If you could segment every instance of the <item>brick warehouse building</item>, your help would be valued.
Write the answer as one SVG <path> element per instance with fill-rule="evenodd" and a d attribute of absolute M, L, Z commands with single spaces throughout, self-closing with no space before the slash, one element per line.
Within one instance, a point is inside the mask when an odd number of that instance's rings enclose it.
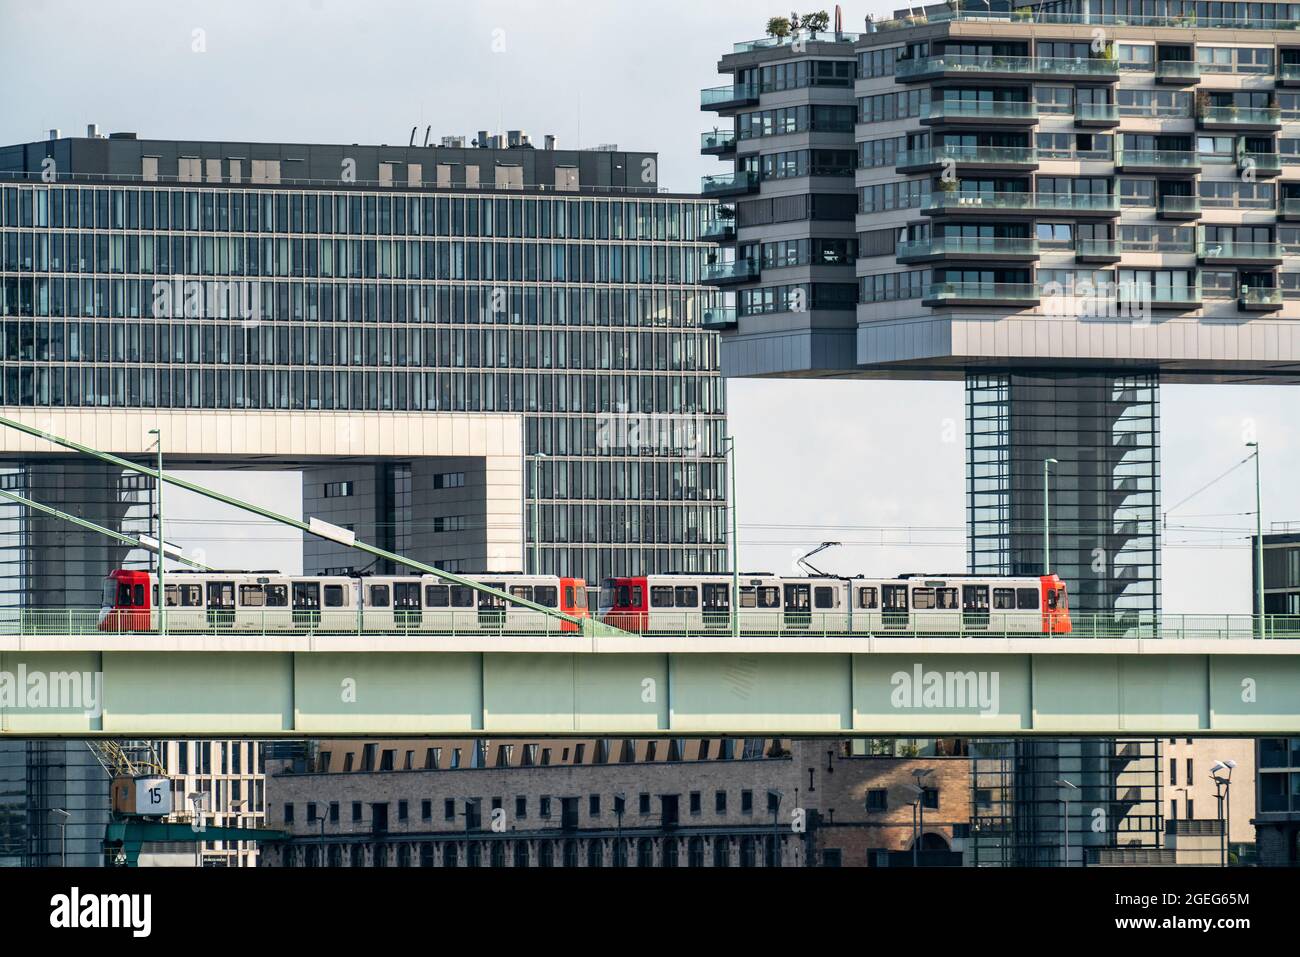
<path fill-rule="evenodd" d="M 294 835 L 286 844 L 267 846 L 261 863 L 268 866 L 856 866 L 910 865 L 915 837 L 916 771 L 924 771 L 924 864 L 957 864 L 969 820 L 971 780 L 963 743 L 759 739 L 428 740 L 316 743 L 296 756 L 267 759 L 268 824 Z"/>

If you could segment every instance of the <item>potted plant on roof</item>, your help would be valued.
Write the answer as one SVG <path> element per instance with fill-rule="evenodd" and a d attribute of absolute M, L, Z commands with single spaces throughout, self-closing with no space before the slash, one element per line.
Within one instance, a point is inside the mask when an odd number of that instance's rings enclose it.
<path fill-rule="evenodd" d="M 777 16 L 769 19 L 766 26 L 766 34 L 781 42 L 790 36 L 792 24 L 788 18 Z"/>
<path fill-rule="evenodd" d="M 829 28 L 830 20 L 829 14 L 825 10 L 816 12 L 804 14 L 801 21 L 803 28 L 811 37 L 815 37 L 817 34 L 826 32 Z"/>

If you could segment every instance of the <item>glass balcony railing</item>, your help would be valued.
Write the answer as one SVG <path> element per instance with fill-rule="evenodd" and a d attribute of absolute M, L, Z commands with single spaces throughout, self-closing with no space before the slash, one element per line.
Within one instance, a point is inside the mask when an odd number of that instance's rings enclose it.
<path fill-rule="evenodd" d="M 1291 216 L 1300 217 L 1300 197 L 1284 197 L 1281 202 L 1280 212 L 1285 216 Z"/>
<path fill-rule="evenodd" d="M 757 172 L 750 170 L 738 170 L 734 172 L 703 177 L 701 181 L 701 191 L 703 195 L 710 196 L 736 194 L 757 191 L 759 181 Z"/>
<path fill-rule="evenodd" d="M 810 33 L 801 31 L 791 36 L 779 37 L 769 36 L 754 40 L 740 42 L 733 44 L 733 53 L 743 53 L 789 45 L 800 40 L 804 42 L 855 43 L 861 34 L 845 32 L 826 32 Z"/>
<path fill-rule="evenodd" d="M 1243 168 L 1252 167 L 1256 172 L 1273 173 L 1280 172 L 1282 164 L 1280 154 L 1274 153 L 1244 152 L 1238 165 Z"/>
<path fill-rule="evenodd" d="M 1156 78 L 1181 79 L 1197 79 L 1200 75 L 1200 64 L 1194 61 L 1163 60 L 1157 63 L 1156 72 Z"/>
<path fill-rule="evenodd" d="M 735 306 L 713 306 L 704 308 L 701 313 L 701 326 L 706 329 L 733 328 L 737 323 L 737 310 Z"/>
<path fill-rule="evenodd" d="M 1119 122 L 1118 105 L 1109 103 L 1083 103 L 1077 105 L 1076 116 L 1079 121 L 1086 122 Z"/>
<path fill-rule="evenodd" d="M 758 99 L 759 93 L 758 85 L 754 83 L 744 83 L 708 88 L 701 91 L 701 109 L 714 109 L 731 105 L 743 103 Z"/>
<path fill-rule="evenodd" d="M 1119 257 L 1123 251 L 1120 242 L 1114 239 L 1085 239 L 1081 238 L 1076 240 L 1075 247 L 1076 257 Z"/>
<path fill-rule="evenodd" d="M 1278 70 L 1278 78 L 1286 80 L 1300 80 L 1300 63 L 1280 63 Z"/>
<path fill-rule="evenodd" d="M 897 77 L 906 78 L 942 72 L 956 72 L 974 74 L 1004 74 L 1082 76 L 1101 77 L 1118 75 L 1118 65 L 1116 61 L 1098 57 L 1059 58 L 1045 57 L 946 55 L 900 60 L 894 69 Z"/>
<path fill-rule="evenodd" d="M 758 278 L 761 271 L 757 260 L 742 259 L 729 262 L 706 263 L 703 267 L 701 279 L 705 282 L 742 282 Z"/>
<path fill-rule="evenodd" d="M 1192 151 L 1150 150 L 1122 149 L 1117 149 L 1116 158 L 1117 166 L 1136 166 L 1174 169 L 1195 169 L 1200 163 L 1199 153 Z"/>
<path fill-rule="evenodd" d="M 736 234 L 736 225 L 734 217 L 726 218 L 716 217 L 702 222 L 700 229 L 700 239 L 706 241 L 721 242 L 734 238 Z"/>
<path fill-rule="evenodd" d="M 934 282 L 929 285 L 925 299 L 940 301 L 948 300 L 1003 301 L 1012 301 L 1030 303 L 1037 302 L 1040 294 L 1039 285 L 1032 283 L 964 282 Z"/>
<path fill-rule="evenodd" d="M 701 152 L 719 152 L 731 150 L 735 147 L 736 137 L 734 130 L 716 131 L 701 133 Z"/>
<path fill-rule="evenodd" d="M 1229 240 L 1207 241 L 1198 243 L 1197 256 L 1208 261 L 1221 260 L 1237 260 L 1246 259 L 1271 260 L 1281 258 L 1281 247 L 1278 243 L 1264 242 L 1238 242 Z"/>
<path fill-rule="evenodd" d="M 1238 297 L 1240 305 L 1248 307 L 1253 306 L 1281 306 L 1283 302 L 1283 290 L 1279 288 L 1261 287 L 1247 287 L 1242 288 Z"/>
<path fill-rule="evenodd" d="M 1173 214 L 1194 214 L 1201 212 L 1201 204 L 1199 196 L 1181 195 L 1166 195 L 1159 198 L 1159 208 L 1161 212 Z"/>
<path fill-rule="evenodd" d="M 991 100 L 943 99 L 931 101 L 928 116 L 932 119 L 946 119 L 961 118 L 997 120 L 1004 119 L 1036 119 L 1038 115 L 1036 103 L 1013 100 L 996 101 Z"/>
<path fill-rule="evenodd" d="M 1037 256 L 1039 252 L 1038 240 L 1032 238 L 1018 237 L 982 237 L 940 236 L 931 238 L 900 242 L 897 247 L 897 257 L 901 259 L 921 256 L 974 255 Z"/>
<path fill-rule="evenodd" d="M 1119 212 L 1118 196 L 1110 194 L 1086 194 L 1007 192 L 981 192 L 943 191 L 932 192 L 928 206 L 935 209 L 957 210 L 964 209 L 1016 210 L 1035 211 Z"/>
<path fill-rule="evenodd" d="M 940 164 L 950 160 L 958 163 L 1000 165 L 1026 164 L 1030 165 L 1038 163 L 1038 151 L 1032 147 L 969 146 L 957 144 L 950 144 L 923 149 L 899 151 L 896 160 L 896 167 Z"/>
<path fill-rule="evenodd" d="M 1280 111 L 1278 107 L 1207 106 L 1201 109 L 1198 114 L 1199 121 L 1203 124 L 1254 126 L 1280 125 Z"/>

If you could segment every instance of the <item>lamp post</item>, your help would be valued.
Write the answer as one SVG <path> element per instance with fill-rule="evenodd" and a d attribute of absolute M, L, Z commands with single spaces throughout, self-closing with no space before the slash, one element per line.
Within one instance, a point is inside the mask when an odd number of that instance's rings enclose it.
<path fill-rule="evenodd" d="M 617 868 L 625 866 L 621 833 L 622 821 L 625 810 L 626 793 L 620 792 L 615 794 L 614 808 L 616 816 L 616 841 L 614 851 L 614 866 Z"/>
<path fill-rule="evenodd" d="M 1264 637 L 1264 573 L 1262 527 L 1262 504 L 1260 466 L 1260 447 L 1257 441 L 1246 443 L 1246 447 L 1253 449 L 1252 455 L 1255 465 L 1255 482 L 1257 527 L 1255 547 L 1256 603 L 1256 611 L 1259 623 L 1259 637 Z"/>
<path fill-rule="evenodd" d="M 539 501 L 541 492 L 539 464 L 542 459 L 548 458 L 546 453 L 534 453 L 532 466 L 533 484 L 533 499 L 532 518 L 533 532 L 532 555 L 532 575 L 540 574 L 540 505 Z"/>
<path fill-rule="evenodd" d="M 916 793 L 916 835 L 914 839 L 913 854 L 913 867 L 919 867 L 919 854 L 920 844 L 923 838 L 924 805 L 925 789 L 922 783 L 925 777 L 931 774 L 933 769 L 925 768 L 918 768 L 911 771 L 916 783 L 908 786 Z"/>
<path fill-rule="evenodd" d="M 775 867 L 779 865 L 779 813 L 783 792 L 779 790 L 769 789 L 768 796 L 773 815 L 773 828 L 771 850 L 769 858 L 769 866 Z"/>
<path fill-rule="evenodd" d="M 1050 575 L 1051 571 L 1050 554 L 1050 486 L 1049 482 L 1050 466 L 1054 464 L 1060 464 L 1056 458 L 1045 458 L 1044 463 L 1044 527 L 1043 531 L 1044 543 L 1044 575 Z"/>
<path fill-rule="evenodd" d="M 739 599 L 736 484 L 736 467 L 735 440 L 734 436 L 728 435 L 725 440 L 727 446 L 726 455 L 730 460 L 728 471 L 730 491 L 731 533 L 730 532 L 732 582 L 730 606 L 732 637 L 739 637 Z"/>
<path fill-rule="evenodd" d="M 1062 804 L 1064 851 L 1064 867 L 1069 867 L 1069 825 L 1070 821 L 1069 808 L 1069 803 L 1071 799 L 1071 792 L 1079 790 L 1078 786 L 1063 778 L 1052 782 L 1064 791 L 1064 797 L 1060 798 Z"/>
<path fill-rule="evenodd" d="M 1228 833 L 1230 825 L 1230 791 L 1232 770 L 1237 766 L 1234 760 L 1230 759 L 1225 761 L 1215 761 L 1210 767 L 1210 776 L 1214 782 L 1218 802 L 1219 820 L 1221 827 L 1221 858 L 1223 867 L 1228 867 Z M 1222 771 L 1226 771 L 1226 776 L 1219 776 Z"/>
<path fill-rule="evenodd" d="M 157 508 L 158 566 L 158 632 L 161 636 L 166 634 L 165 547 L 165 533 L 163 511 L 163 453 L 161 432 L 160 428 L 150 429 L 149 434 L 156 437 L 157 457 L 157 476 L 155 488 Z"/>
<path fill-rule="evenodd" d="M 65 809 L 59 808 L 51 808 L 50 813 L 59 816 L 60 839 L 61 849 L 61 867 L 67 868 L 66 853 L 66 831 L 67 823 L 70 817 L 70 812 Z"/>

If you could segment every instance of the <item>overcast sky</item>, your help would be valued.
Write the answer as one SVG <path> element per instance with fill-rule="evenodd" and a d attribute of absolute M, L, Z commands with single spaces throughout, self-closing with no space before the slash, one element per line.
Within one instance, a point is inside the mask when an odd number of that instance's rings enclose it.
<path fill-rule="evenodd" d="M 698 155 L 698 134 L 716 121 L 699 110 L 699 88 L 720 84 L 715 62 L 735 41 L 759 37 L 768 15 L 786 11 L 782 5 L 738 0 L 428 0 L 424 2 L 315 0 L 98 0 L 91 2 L 0 0 L 0 74 L 4 81 L 0 143 L 39 141 L 51 127 L 82 136 L 88 122 L 153 138 L 405 144 L 413 126 L 433 125 L 433 136 L 519 128 L 536 138 L 554 132 L 563 148 L 615 143 L 624 148 L 660 151 L 660 185 L 694 192 L 700 175 L 720 170 L 718 160 Z M 740 565 L 788 573 L 793 557 L 824 539 L 851 543 L 824 558 L 828 571 L 883 573 L 964 568 L 963 389 L 955 383 L 741 380 L 729 384 L 730 416 L 739 451 Z M 1243 433 L 1254 428 L 1263 446 L 1264 521 L 1300 520 L 1296 437 L 1298 392 L 1276 386 L 1164 387 L 1162 393 L 1164 507 L 1171 507 L 1243 458 Z M 1172 529 L 1164 555 L 1166 611 L 1245 612 L 1250 608 L 1250 551 L 1243 535 L 1254 519 L 1253 471 L 1247 466 L 1172 513 L 1169 524 L 1234 529 L 1224 533 Z M 177 521 L 168 537 L 205 552 L 211 564 L 243 564 L 250 542 L 258 542 L 259 564 L 299 568 L 300 548 L 287 530 L 254 524 L 173 493 L 169 513 Z M 302 508 L 298 477 L 226 474 L 208 476 L 231 492 L 295 514 Z M 846 30 L 859 30 L 864 14 L 889 15 L 893 3 L 844 4 Z"/>

